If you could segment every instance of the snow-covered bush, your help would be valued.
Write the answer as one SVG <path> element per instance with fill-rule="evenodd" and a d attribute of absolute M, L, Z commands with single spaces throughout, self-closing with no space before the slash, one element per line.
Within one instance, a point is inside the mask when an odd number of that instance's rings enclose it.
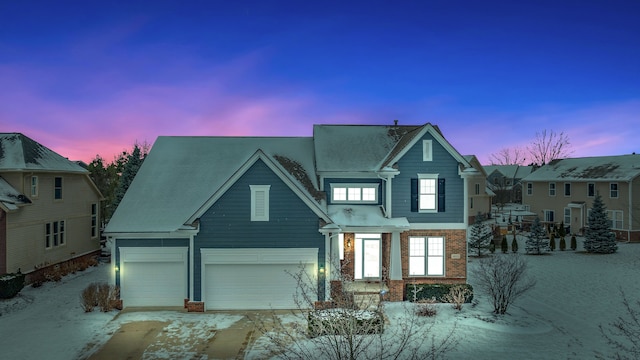
<path fill-rule="evenodd" d="M 513 253 L 517 253 L 518 251 L 518 243 L 516 238 L 514 235 L 511 245 L 511 249 Z"/>
<path fill-rule="evenodd" d="M 415 284 L 407 284 L 405 290 L 405 297 L 414 302 L 418 302 L 421 300 L 434 298 L 436 302 L 448 302 L 445 298 L 446 295 L 450 293 L 450 289 L 455 286 L 459 286 L 468 289 L 468 292 L 464 302 L 470 303 L 473 299 L 473 287 L 469 284 L 459 284 L 455 285 L 449 284 Z"/>
<path fill-rule="evenodd" d="M 478 284 L 483 291 L 489 295 L 493 305 L 495 314 L 505 314 L 510 306 L 516 299 L 535 286 L 535 280 L 527 276 L 527 262 L 518 254 L 514 254 L 507 256 L 494 256 L 480 260 L 477 274 Z"/>
<path fill-rule="evenodd" d="M 609 254 L 617 251 L 617 245 L 615 236 L 611 231 L 611 223 L 607 215 L 605 206 L 600 195 L 598 193 L 594 199 L 593 206 L 588 218 L 588 226 L 585 231 L 585 235 L 584 246 L 586 251 L 590 253 L 596 253 Z"/>
<path fill-rule="evenodd" d="M 471 294 L 471 290 L 467 287 L 462 285 L 455 285 L 450 287 L 449 293 L 442 298 L 447 302 L 453 304 L 454 309 L 458 310 L 462 310 L 462 306 L 467 300 Z"/>
<path fill-rule="evenodd" d="M 433 298 L 428 299 L 424 299 L 420 300 L 416 303 L 416 315 L 424 317 L 431 317 L 437 315 L 437 309 L 435 305 L 437 299 Z"/>
<path fill-rule="evenodd" d="M 382 315 L 379 311 L 365 310 L 358 310 L 346 308 L 335 308 L 329 309 L 315 310 L 308 313 L 308 329 L 310 338 L 325 335 L 361 335 L 382 333 L 384 329 L 384 319 Z"/>
<path fill-rule="evenodd" d="M 0 299 L 7 299 L 15 297 L 22 289 L 25 283 L 25 275 L 19 272 L 17 273 L 6 274 L 0 276 Z"/>
<path fill-rule="evenodd" d="M 525 243 L 525 249 L 527 254 L 531 254 L 540 255 L 549 250 L 549 241 L 546 235 L 546 232 L 540 221 L 539 217 L 536 217 L 531 227 L 530 233 Z"/>
<path fill-rule="evenodd" d="M 570 244 L 570 248 L 575 251 L 577 248 L 577 243 L 576 236 L 574 235 L 571 236 Z"/>

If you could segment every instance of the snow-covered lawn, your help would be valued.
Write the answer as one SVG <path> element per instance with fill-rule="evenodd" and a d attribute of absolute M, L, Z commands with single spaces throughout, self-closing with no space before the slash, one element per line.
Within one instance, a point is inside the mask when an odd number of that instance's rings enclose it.
<path fill-rule="evenodd" d="M 428 321 L 435 322 L 434 331 L 444 334 L 455 325 L 455 336 L 459 341 L 456 347 L 447 353 L 447 359 L 578 359 L 593 358 L 596 350 L 606 355 L 612 352 L 598 330 L 598 324 L 607 325 L 620 315 L 624 315 L 619 290 L 623 288 L 630 300 L 640 299 L 640 244 L 620 244 L 618 253 L 610 255 L 591 255 L 570 251 L 557 251 L 545 256 L 524 256 L 529 264 L 529 273 L 537 279 L 536 287 L 513 305 L 506 316 L 494 316 L 488 299 L 476 288 L 477 306 L 466 304 L 460 313 L 447 304 L 438 304 L 438 315 Z M 167 330 L 182 346 L 174 345 L 172 349 L 148 349 L 159 357 L 169 354 L 171 358 L 189 358 L 189 343 L 208 340 L 213 333 L 204 329 L 223 328 L 238 320 L 238 315 L 184 313 L 180 312 L 148 312 L 126 313 L 116 317 L 118 312 L 101 313 L 97 311 L 85 314 L 80 305 L 80 292 L 88 284 L 95 281 L 106 281 L 109 277 L 109 266 L 102 265 L 67 277 L 58 283 L 46 283 L 40 288 L 27 287 L 14 299 L 0 300 L 0 347 L 4 359 L 74 359 L 81 358 L 105 343 L 121 324 L 134 321 L 154 320 L 171 322 Z M 402 312 L 406 303 L 385 303 L 385 311 L 391 326 L 401 326 Z M 479 259 L 469 258 L 469 282 L 474 285 L 474 270 Z M 260 358 L 261 340 L 248 353 L 248 358 Z M 510 256 L 497 253 L 493 256 Z"/>

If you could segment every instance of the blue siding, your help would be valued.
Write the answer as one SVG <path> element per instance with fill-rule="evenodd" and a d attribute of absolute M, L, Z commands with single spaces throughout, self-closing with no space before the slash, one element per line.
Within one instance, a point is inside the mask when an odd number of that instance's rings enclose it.
<path fill-rule="evenodd" d="M 200 219 L 200 232 L 195 238 L 194 248 L 194 300 L 201 300 L 201 248 L 319 248 L 318 265 L 324 267 L 324 236 L 319 233 L 319 218 L 263 161 L 259 160 L 209 209 Z M 251 222 L 250 217 L 250 204 L 251 200 L 250 185 L 271 185 L 269 195 L 269 222 Z M 319 278 L 319 292 L 324 293 L 324 279 Z"/>
<path fill-rule="evenodd" d="M 392 209 L 394 217 L 406 217 L 410 223 L 464 223 L 464 182 L 458 173 L 458 161 L 438 142 L 433 138 L 431 134 L 427 133 L 398 161 L 398 167 L 401 173 L 393 179 L 392 188 Z M 446 206 L 444 212 L 432 213 L 411 212 L 411 178 L 417 178 L 419 174 L 439 174 L 439 178 L 445 178 L 445 192 Z M 422 140 L 432 140 L 432 161 L 423 161 Z"/>
<path fill-rule="evenodd" d="M 369 178 L 326 178 L 323 183 L 328 205 L 332 205 L 331 198 L 331 183 L 360 184 L 378 184 L 379 188 L 378 199 L 377 205 L 382 205 L 382 202 L 385 197 L 385 187 L 381 179 Z M 361 205 L 371 205 L 375 203 L 361 203 Z M 338 204 L 346 204 L 342 202 Z M 358 203 L 350 203 L 353 204 L 360 204 Z"/>
<path fill-rule="evenodd" d="M 189 247 L 189 239 L 181 238 L 147 238 L 143 239 L 117 239 L 115 244 L 116 250 L 114 262 L 120 268 L 120 248 L 123 247 Z M 120 274 L 116 272 L 115 280 L 116 286 L 120 286 Z M 190 268 L 189 259 L 187 259 L 187 275 L 189 278 L 189 270 Z M 187 285 L 190 283 L 187 280 Z"/>

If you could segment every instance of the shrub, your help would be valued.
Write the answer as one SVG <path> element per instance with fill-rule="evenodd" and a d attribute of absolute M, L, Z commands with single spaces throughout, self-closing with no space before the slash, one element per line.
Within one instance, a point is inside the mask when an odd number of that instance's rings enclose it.
<path fill-rule="evenodd" d="M 455 285 L 449 284 L 407 284 L 405 287 L 405 298 L 415 302 L 419 302 L 422 300 L 427 300 L 434 299 L 435 302 L 449 302 L 444 298 L 450 291 L 451 287 L 456 286 L 461 286 L 468 289 L 469 293 L 464 302 L 469 303 L 473 300 L 473 287 L 469 284 L 459 284 Z"/>
<path fill-rule="evenodd" d="M 575 235 L 572 235 L 570 243 L 571 250 L 575 250 L 574 251 L 577 249 L 577 241 Z"/>
<path fill-rule="evenodd" d="M 556 234 L 552 233 L 550 235 L 550 241 L 549 246 L 551 251 L 555 251 L 556 246 L 555 235 Z"/>
<path fill-rule="evenodd" d="M 467 299 L 471 292 L 469 288 L 463 285 L 455 285 L 450 287 L 449 293 L 444 296 L 443 300 L 453 304 L 454 309 L 458 310 L 462 310 L 462 304 L 466 302 Z"/>
<path fill-rule="evenodd" d="M 19 272 L 17 273 L 7 274 L 0 276 L 0 298 L 5 299 L 13 298 L 21 291 L 24 286 L 25 282 L 25 275 Z"/>
<path fill-rule="evenodd" d="M 561 237 L 559 243 L 559 249 L 560 251 L 564 251 L 566 248 L 566 241 L 564 237 Z"/>
<path fill-rule="evenodd" d="M 494 254 L 496 249 L 495 244 L 492 240 L 489 245 L 489 250 L 491 254 Z"/>
<path fill-rule="evenodd" d="M 102 312 L 109 312 L 115 308 L 119 308 L 119 288 L 105 283 L 91 283 L 81 292 L 81 304 L 85 312 L 91 312 L 94 308 L 99 307 Z"/>
<path fill-rule="evenodd" d="M 416 315 L 420 316 L 429 317 L 435 316 L 437 313 L 437 309 L 435 306 L 436 301 L 434 297 L 430 299 L 423 299 L 419 301 L 418 302 L 416 308 Z"/>
<path fill-rule="evenodd" d="M 495 256 L 480 260 L 477 275 L 477 280 L 478 284 L 491 298 L 495 314 L 505 314 L 514 300 L 535 286 L 535 280 L 527 276 L 527 263 L 520 255 L 516 254 L 511 256 Z"/>
<path fill-rule="evenodd" d="M 506 235 L 503 235 L 501 243 L 501 249 L 503 253 L 507 253 L 508 251 L 508 245 Z"/>
<path fill-rule="evenodd" d="M 518 251 L 518 243 L 515 236 L 514 237 L 511 244 L 511 248 L 513 253 L 517 253 Z"/>
<path fill-rule="evenodd" d="M 383 332 L 384 328 L 384 319 L 382 315 L 379 311 L 349 309 L 345 308 L 335 308 L 331 309 L 316 310 L 309 313 L 308 318 L 308 330 L 310 338 L 325 335 L 355 335 L 378 334 Z"/>
<path fill-rule="evenodd" d="M 85 312 L 92 312 L 94 308 L 98 305 L 97 294 L 97 283 L 91 283 L 82 291 L 81 296 L 81 305 Z"/>

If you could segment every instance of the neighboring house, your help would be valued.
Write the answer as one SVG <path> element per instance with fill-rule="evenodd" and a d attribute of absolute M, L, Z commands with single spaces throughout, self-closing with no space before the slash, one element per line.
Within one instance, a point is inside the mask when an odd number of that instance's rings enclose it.
<path fill-rule="evenodd" d="M 100 254 L 100 237 L 97 220 L 99 216 L 98 211 L 102 196 L 89 177 L 87 170 L 20 133 L 0 133 L 0 274 L 15 272 L 19 270 L 23 273 L 32 274 L 38 269 L 44 270 L 48 267 L 78 258 Z"/>
<path fill-rule="evenodd" d="M 597 192 L 601 195 L 611 221 L 612 229 L 620 240 L 640 241 L 640 155 L 632 155 L 574 158 L 555 160 L 532 173 L 523 180 L 524 187 L 523 204 L 527 205 L 531 211 L 539 215 L 543 222 L 559 224 L 563 222 L 565 226 L 569 226 L 571 233 L 581 233 L 588 224 L 588 215 Z"/>
<path fill-rule="evenodd" d="M 468 187 L 469 185 L 468 192 L 469 196 L 468 203 L 469 208 L 468 211 L 469 216 L 468 223 L 473 224 L 478 213 L 488 218 L 491 216 L 491 211 L 492 199 L 495 194 L 491 189 L 487 187 L 487 175 L 483 167 L 474 155 L 466 155 L 465 157 L 468 162 L 477 170 L 477 174 L 469 178 Z"/>
<path fill-rule="evenodd" d="M 510 165 L 492 165 L 488 166 L 483 166 L 487 175 L 487 185 L 496 195 L 494 198 L 494 202 L 499 204 L 514 203 L 522 203 L 522 187 L 521 180 L 533 172 L 535 167 L 531 166 Z"/>
<path fill-rule="evenodd" d="M 344 286 L 355 286 L 375 283 L 389 291 L 386 299 L 402 301 L 405 283 L 466 283 L 466 231 L 468 223 L 469 179 L 478 175 L 478 171 L 445 140 L 437 127 L 426 123 L 422 126 L 315 125 L 313 137 L 159 137 L 106 228 L 112 248 L 115 284 L 119 285 L 124 306 L 177 306 L 186 302 L 190 310 L 293 308 L 297 283 L 287 272 L 305 271 L 316 284 L 318 301 L 327 300 Z M 343 285 L 343 278 L 354 279 Z"/>

